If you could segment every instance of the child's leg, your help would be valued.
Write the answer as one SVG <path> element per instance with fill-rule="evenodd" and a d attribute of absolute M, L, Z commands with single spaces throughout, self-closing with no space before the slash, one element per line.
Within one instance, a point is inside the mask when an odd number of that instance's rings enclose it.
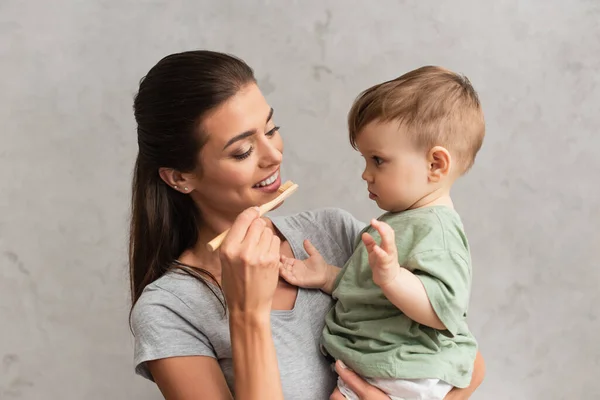
<path fill-rule="evenodd" d="M 443 400 L 444 398 L 452 388 L 452 386 L 438 379 L 417 379 L 413 380 L 405 379 L 386 379 L 376 378 L 374 379 L 368 379 L 369 383 L 377 387 L 389 395 L 392 400 Z"/>
<path fill-rule="evenodd" d="M 437 379 L 418 379 L 414 380 L 394 379 L 370 378 L 365 378 L 370 384 L 380 389 L 387 394 L 391 400 L 443 400 L 444 398 L 452 388 L 452 386 L 444 382 Z M 337 385 L 341 393 L 349 400 L 360 400 L 356 394 L 348 387 L 342 379 L 338 377 Z"/>

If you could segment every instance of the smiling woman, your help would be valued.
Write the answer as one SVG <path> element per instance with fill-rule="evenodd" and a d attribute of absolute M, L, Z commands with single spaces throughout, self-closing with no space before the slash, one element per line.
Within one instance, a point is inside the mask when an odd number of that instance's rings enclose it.
<path fill-rule="evenodd" d="M 274 198 L 273 194 L 277 191 L 280 179 L 266 187 L 261 187 L 260 183 L 276 174 L 282 161 L 283 143 L 273 119 L 273 110 L 268 104 L 257 85 L 252 82 L 243 86 L 223 104 L 217 106 L 198 122 L 198 134 L 203 144 L 199 157 L 200 162 L 190 171 L 183 172 L 173 168 L 161 167 L 160 177 L 171 186 L 188 187 L 190 195 L 205 219 L 205 224 L 221 231 L 226 229 L 234 218 L 249 206 L 264 203 Z"/>
<path fill-rule="evenodd" d="M 309 255 L 302 242 L 308 238 L 331 265 L 343 265 L 352 253 L 354 244 L 364 225 L 342 210 L 326 209 L 269 219 L 258 217 L 257 206 L 274 199 L 281 184 L 280 170 L 283 154 L 283 142 L 274 120 L 273 111 L 256 84 L 252 70 L 242 61 L 232 56 L 210 51 L 193 51 L 171 55 L 158 62 L 141 82 L 134 104 L 139 150 L 134 172 L 130 248 L 130 268 L 132 299 L 131 324 L 135 339 L 135 361 L 137 373 L 156 382 L 165 397 L 171 399 L 239 399 L 327 399 L 335 388 L 336 377 L 318 348 L 325 317 L 332 304 L 331 297 L 318 290 L 300 289 L 279 280 L 280 255 L 304 260 Z M 385 394 L 361 381 L 349 371 L 343 371 L 344 378 L 364 400 L 388 399 Z M 211 239 L 230 227 L 230 231 L 218 252 L 209 252 L 206 245 Z M 482 380 L 477 374 L 470 389 L 454 393 L 454 399 L 466 398 Z"/>

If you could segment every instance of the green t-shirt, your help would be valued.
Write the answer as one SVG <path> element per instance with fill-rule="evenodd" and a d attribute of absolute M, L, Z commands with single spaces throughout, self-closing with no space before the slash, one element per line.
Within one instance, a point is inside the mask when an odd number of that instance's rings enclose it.
<path fill-rule="evenodd" d="M 395 213 L 387 213 L 378 218 L 394 228 L 400 265 L 413 272 L 422 282 L 433 308 L 448 330 L 440 331 L 420 324 L 410 319 L 387 299 L 380 288 L 373 282 L 367 251 L 361 240 L 353 254 L 339 274 L 334 286 L 333 296 L 337 301 L 327 316 L 322 341 L 326 351 L 333 357 L 341 360 L 353 370 L 365 377 L 374 378 L 419 379 L 439 379 L 457 387 L 465 387 L 469 385 L 477 349 L 477 344 L 467 325 L 467 313 L 472 275 L 469 247 L 459 215 L 453 209 L 443 206 L 436 206 Z M 365 229 L 380 243 L 379 234 L 370 226 Z"/>

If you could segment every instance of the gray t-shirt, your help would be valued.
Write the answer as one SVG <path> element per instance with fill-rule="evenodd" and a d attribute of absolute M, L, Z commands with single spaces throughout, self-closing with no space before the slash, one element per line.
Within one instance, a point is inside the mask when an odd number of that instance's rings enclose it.
<path fill-rule="evenodd" d="M 146 361 L 179 356 L 208 356 L 217 359 L 230 389 L 233 394 L 233 368 L 228 320 L 219 301 L 205 285 L 186 275 L 171 271 L 146 287 L 133 310 L 131 322 L 135 340 L 135 356 L 136 373 L 152 380 Z M 336 378 L 328 362 L 320 353 L 319 347 L 325 316 L 333 304 L 331 297 L 318 290 L 299 289 L 294 308 L 288 311 L 274 310 L 271 314 L 272 333 L 277 355 L 284 396 L 286 400 L 327 399 L 335 387 Z M 303 240 L 308 238 L 331 265 L 343 266 L 351 255 L 358 235 L 365 225 L 343 210 L 328 208 L 289 216 L 271 218 L 274 224 L 288 241 L 296 258 L 303 259 L 308 257 L 303 247 Z"/>

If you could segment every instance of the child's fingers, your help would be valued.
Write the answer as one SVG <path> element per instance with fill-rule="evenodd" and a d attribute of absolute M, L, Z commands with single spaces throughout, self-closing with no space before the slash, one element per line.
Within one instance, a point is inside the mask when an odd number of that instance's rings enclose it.
<path fill-rule="evenodd" d="M 295 259 L 286 257 L 287 256 L 281 255 L 280 258 L 281 263 L 286 267 L 287 267 L 291 268 L 294 264 Z"/>
<path fill-rule="evenodd" d="M 304 242 L 304 247 L 307 252 L 307 253 L 309 256 L 310 257 L 316 256 L 320 257 L 321 256 L 319 252 L 312 244 L 307 238 Z"/>
<path fill-rule="evenodd" d="M 292 266 L 288 264 L 288 265 L 281 263 L 279 265 L 279 275 L 289 283 L 291 284 L 295 284 L 295 276 L 291 267 Z"/>
<path fill-rule="evenodd" d="M 388 257 L 388 253 L 381 248 L 376 242 L 372 236 L 365 232 L 362 236 L 363 243 L 365 243 L 366 248 L 369 254 L 375 256 L 379 260 L 383 262 Z"/>
<path fill-rule="evenodd" d="M 393 230 L 387 223 L 373 219 L 370 224 L 377 230 L 381 237 L 381 248 L 388 253 L 392 253 L 394 250 L 396 245 L 395 242 L 395 235 Z"/>
<path fill-rule="evenodd" d="M 363 242 L 366 247 L 368 252 L 371 252 L 374 245 L 376 245 L 376 243 L 372 236 L 368 233 L 366 233 L 366 232 L 362 234 L 361 238 Z"/>
<path fill-rule="evenodd" d="M 374 254 L 377 259 L 383 263 L 386 261 L 388 255 L 382 248 L 377 245 L 376 245 L 373 247 L 372 254 Z"/>

